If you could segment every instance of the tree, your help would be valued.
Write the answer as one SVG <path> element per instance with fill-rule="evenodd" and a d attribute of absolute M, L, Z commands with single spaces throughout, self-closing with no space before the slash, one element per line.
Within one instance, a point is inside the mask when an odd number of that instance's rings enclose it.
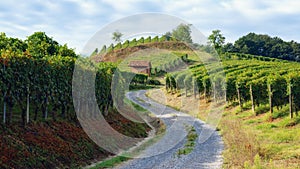
<path fill-rule="evenodd" d="M 35 33 L 28 37 L 25 41 L 26 42 L 28 46 L 28 50 L 31 56 L 32 56 L 35 58 L 42 58 L 48 55 L 49 56 L 53 56 L 58 54 L 59 50 L 59 43 L 54 40 L 46 35 L 45 32 L 35 32 Z"/>
<path fill-rule="evenodd" d="M 121 40 L 122 42 L 121 37 L 124 35 L 118 31 L 114 31 L 116 32 L 113 32 L 112 37 L 113 35 L 112 39 L 116 42 L 121 42 Z"/>
<path fill-rule="evenodd" d="M 106 45 L 103 45 L 102 49 L 100 50 L 100 54 L 101 54 L 105 53 L 107 49 Z"/>
<path fill-rule="evenodd" d="M 257 35 L 254 33 L 250 33 L 240 38 L 237 41 L 236 40 L 234 45 L 238 52 L 244 53 L 257 55 L 261 55 L 266 56 L 267 53 L 270 54 L 270 50 L 272 47 L 274 42 L 272 42 L 271 37 L 270 37 L 267 35 Z M 275 43 L 279 42 L 279 40 L 275 40 L 278 41 Z"/>
<path fill-rule="evenodd" d="M 59 45 L 58 53 L 60 56 L 67 57 L 67 56 L 70 57 L 76 58 L 78 57 L 74 51 L 74 49 L 68 47 L 67 44 L 63 44 L 65 45 Z"/>
<path fill-rule="evenodd" d="M 98 54 L 98 48 L 96 48 L 91 54 L 90 56 L 94 56 Z"/>
<path fill-rule="evenodd" d="M 129 40 L 127 40 L 123 43 L 122 47 L 125 48 L 129 47 Z"/>
<path fill-rule="evenodd" d="M 248 54 L 258 55 L 287 60 L 299 60 L 300 53 L 300 44 L 294 41 L 288 42 L 283 41 L 281 38 L 277 37 L 271 37 L 268 35 L 250 33 L 240 38 L 234 43 L 234 47 L 236 50 L 236 52 Z"/>
<path fill-rule="evenodd" d="M 112 44 L 107 48 L 107 52 L 110 52 L 114 50 L 114 44 Z"/>
<path fill-rule="evenodd" d="M 177 28 L 172 31 L 172 38 L 173 36 L 176 40 L 184 42 L 190 44 L 192 44 L 191 31 L 190 26 L 192 25 L 190 24 L 180 24 Z"/>
<path fill-rule="evenodd" d="M 169 41 L 171 40 L 172 34 L 171 32 L 167 32 L 162 36 L 165 36 L 166 40 Z"/>
<path fill-rule="evenodd" d="M 0 49 L 2 52 L 0 51 L 0 55 L 3 51 L 7 51 L 6 50 L 13 52 L 15 56 L 16 55 L 22 55 L 26 50 L 27 46 L 25 42 L 17 38 L 6 37 L 6 34 L 4 33 L 0 33 Z"/>
<path fill-rule="evenodd" d="M 226 52 L 236 52 L 236 49 L 232 43 L 225 43 L 227 44 L 223 45 L 222 51 L 225 53 Z"/>
<path fill-rule="evenodd" d="M 7 38 L 5 33 L 1 32 L 0 35 L 0 49 L 4 49 L 5 48 L 7 44 L 8 38 Z"/>
<path fill-rule="evenodd" d="M 211 35 L 208 38 L 208 39 L 215 49 L 219 52 L 220 52 L 221 47 L 224 45 L 225 41 L 225 37 L 222 35 L 220 30 L 213 30 Z"/>

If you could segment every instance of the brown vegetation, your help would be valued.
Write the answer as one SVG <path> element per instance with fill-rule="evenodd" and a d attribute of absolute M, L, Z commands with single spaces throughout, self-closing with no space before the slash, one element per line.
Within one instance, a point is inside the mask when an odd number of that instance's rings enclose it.
<path fill-rule="evenodd" d="M 191 50 L 186 44 L 182 42 L 167 41 L 165 42 L 156 42 L 146 43 L 142 45 L 138 45 L 133 47 L 129 47 L 116 50 L 103 54 L 99 54 L 92 57 L 92 61 L 93 60 L 96 62 L 104 61 L 105 62 L 117 62 L 124 59 L 130 55 L 141 50 L 152 48 L 164 49 L 171 50 Z"/>
<path fill-rule="evenodd" d="M 40 122 L 30 123 L 25 127 L 14 124 L 10 126 L 0 126 L 0 168 L 61 168 L 68 167 L 72 168 L 87 165 L 93 162 L 104 159 L 113 154 L 104 150 L 92 141 L 83 130 L 78 122 L 67 121 L 65 120 L 55 122 L 50 120 L 45 122 Z M 132 137 L 141 138 L 146 137 L 148 133 L 145 133 L 151 129 L 146 123 L 135 123 L 125 118 L 115 111 L 111 111 L 105 120 L 115 129 L 119 132 Z M 131 143 L 132 147 L 136 143 Z"/>

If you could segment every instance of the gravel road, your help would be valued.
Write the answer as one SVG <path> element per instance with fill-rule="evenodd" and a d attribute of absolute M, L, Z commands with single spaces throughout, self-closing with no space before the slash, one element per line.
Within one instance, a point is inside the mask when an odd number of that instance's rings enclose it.
<path fill-rule="evenodd" d="M 146 90 L 140 90 L 127 93 L 128 98 L 151 112 L 161 119 L 166 124 L 166 133 L 159 141 L 148 147 L 141 153 L 139 157 L 128 161 L 117 166 L 114 168 L 123 169 L 193 169 L 203 169 L 221 168 L 223 161 L 221 154 L 224 148 L 222 140 L 219 134 L 203 122 L 186 114 L 160 104 L 145 96 Z M 177 156 L 177 151 L 182 148 L 183 148 L 186 141 L 187 132 L 185 128 L 186 125 L 194 126 L 199 137 L 202 129 L 211 130 L 212 135 L 204 142 L 196 141 L 196 144 L 193 150 L 190 154 Z"/>

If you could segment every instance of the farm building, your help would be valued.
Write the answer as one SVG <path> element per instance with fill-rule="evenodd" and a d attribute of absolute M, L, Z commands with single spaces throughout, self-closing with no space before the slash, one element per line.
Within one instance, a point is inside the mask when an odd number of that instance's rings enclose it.
<path fill-rule="evenodd" d="M 131 67 L 131 71 L 134 73 L 140 73 L 147 74 L 149 77 L 151 74 L 151 62 L 149 61 L 130 61 L 129 65 L 127 66 Z"/>

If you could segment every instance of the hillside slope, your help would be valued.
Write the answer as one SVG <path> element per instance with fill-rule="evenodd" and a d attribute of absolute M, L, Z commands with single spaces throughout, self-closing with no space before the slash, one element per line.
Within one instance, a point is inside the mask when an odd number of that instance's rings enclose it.
<path fill-rule="evenodd" d="M 167 102 L 166 104 L 193 114 L 197 112 L 197 116 L 203 120 L 214 118 L 209 116 L 210 111 L 207 108 L 213 105 L 214 99 L 221 96 L 226 100 L 226 107 L 219 125 L 223 138 L 227 148 L 224 154 L 224 168 L 287 168 L 292 169 L 300 167 L 300 153 L 299 148 L 300 142 L 300 118 L 299 114 L 300 106 L 299 98 L 300 94 L 300 77 L 298 73 L 300 69 L 300 64 L 295 62 L 285 61 L 278 59 L 272 59 L 265 57 L 233 53 L 234 54 L 226 53 L 227 57 L 222 58 L 222 67 L 212 64 L 195 64 L 185 71 L 174 72 L 165 78 L 167 91 L 164 89 Z M 183 98 L 189 100 L 185 103 L 200 102 L 199 110 L 190 110 L 185 105 L 181 105 Z M 198 90 L 192 90 L 194 85 L 188 85 L 182 83 L 183 79 L 189 78 L 197 81 Z M 173 88 L 169 87 L 172 80 L 174 83 Z M 217 87 L 223 90 L 213 91 Z M 154 98 L 162 98 L 155 95 Z M 192 78 L 189 72 L 193 73 Z"/>
<path fill-rule="evenodd" d="M 73 168 L 87 165 L 93 162 L 101 160 L 113 154 L 104 150 L 92 141 L 83 130 L 78 122 L 68 121 L 64 120 L 54 121 L 48 120 L 50 121 L 30 123 L 25 127 L 17 125 L 6 126 L 0 125 L 0 168 L 66 168 L 64 167 Z M 144 123 L 135 123 L 125 118 L 115 111 L 111 111 L 106 118 L 107 122 L 117 131 L 131 137 L 140 138 L 146 137 L 148 132 L 151 128 Z M 133 147 L 137 143 L 131 143 Z"/>
<path fill-rule="evenodd" d="M 165 49 L 173 51 L 180 50 L 191 50 L 186 44 L 182 42 L 170 41 L 167 41 L 163 42 L 156 42 L 146 43 L 138 45 L 132 47 L 128 47 L 114 50 L 111 51 L 103 54 L 98 54 L 94 56 L 93 56 L 90 58 L 96 62 L 104 61 L 105 62 L 117 62 L 122 60 L 129 56 L 131 54 L 140 50 L 155 48 L 161 49 Z"/>

